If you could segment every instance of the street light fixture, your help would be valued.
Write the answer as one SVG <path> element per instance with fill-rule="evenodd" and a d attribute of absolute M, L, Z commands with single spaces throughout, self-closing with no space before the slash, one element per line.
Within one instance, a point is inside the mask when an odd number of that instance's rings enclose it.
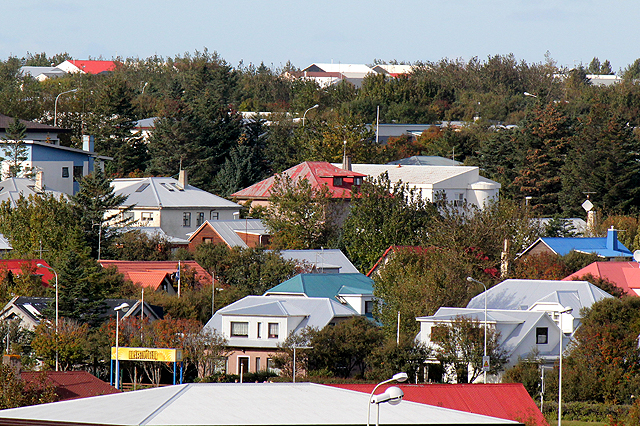
<path fill-rule="evenodd" d="M 374 399 L 374 393 L 380 386 L 394 381 L 397 382 L 404 382 L 409 378 L 406 372 L 401 372 L 395 374 L 392 378 L 379 383 L 375 386 L 370 395 L 368 403 L 367 422 L 367 426 L 370 426 L 370 408 L 371 404 L 376 404 L 378 408 L 378 415 L 377 424 L 379 424 L 379 403 L 388 402 L 393 405 L 399 404 L 403 396 L 402 390 L 396 387 L 391 387 L 384 393 L 375 397 Z M 401 395 L 399 395 L 397 391 L 391 389 L 396 389 L 400 391 Z"/>
<path fill-rule="evenodd" d="M 482 285 L 484 289 L 484 353 L 483 357 L 482 368 L 484 372 L 484 383 L 487 384 L 487 372 L 488 368 L 485 368 L 484 364 L 487 359 L 487 288 L 485 284 L 480 281 L 473 278 L 469 276 L 467 279 L 468 282 L 473 282 L 478 283 Z"/>
<path fill-rule="evenodd" d="M 77 89 L 72 89 L 61 93 L 57 95 L 54 104 L 54 127 L 58 126 L 57 125 L 57 105 L 59 97 L 64 94 L 69 93 L 75 92 L 79 89 L 75 88 Z"/>
<path fill-rule="evenodd" d="M 524 94 L 524 96 L 532 97 L 534 98 L 538 98 L 538 96 L 531 93 L 525 91 L 523 94 Z"/>
<path fill-rule="evenodd" d="M 319 104 L 315 104 L 315 105 L 309 108 L 304 112 L 302 121 L 303 125 L 303 128 L 305 125 L 305 120 L 307 112 L 311 110 L 319 107 Z"/>
<path fill-rule="evenodd" d="M 113 309 L 116 311 L 116 342 L 115 346 L 116 352 L 116 363 L 115 367 L 116 373 L 115 388 L 118 389 L 120 388 L 119 356 L 118 351 L 119 353 L 119 314 L 121 310 L 126 313 L 129 309 L 129 305 L 127 302 L 123 302 L 123 303 Z"/>
<path fill-rule="evenodd" d="M 53 272 L 55 276 L 55 282 L 56 280 L 55 287 L 55 371 L 59 371 L 58 350 L 58 331 L 59 303 L 58 280 L 58 275 L 56 271 L 52 268 L 43 264 L 39 263 L 36 266 L 39 268 L 44 268 L 49 270 Z"/>
<path fill-rule="evenodd" d="M 560 344 L 559 353 L 559 379 L 558 383 L 559 387 L 558 392 L 558 419 L 557 426 L 561 426 L 562 406 L 562 370 L 563 350 L 563 346 L 564 334 L 562 326 L 562 315 L 566 313 L 571 313 L 573 309 L 571 307 L 567 306 L 564 310 L 558 311 L 559 317 L 559 323 L 560 333 L 559 340 Z"/>

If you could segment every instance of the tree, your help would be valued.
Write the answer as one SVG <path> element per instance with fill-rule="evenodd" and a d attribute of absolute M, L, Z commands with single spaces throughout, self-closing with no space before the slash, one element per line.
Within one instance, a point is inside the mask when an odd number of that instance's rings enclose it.
<path fill-rule="evenodd" d="M 80 324 L 76 321 L 65 318 L 60 318 L 56 332 L 55 322 L 42 320 L 35 330 L 35 337 L 33 338 L 32 345 L 36 357 L 46 365 L 49 370 L 55 368 L 56 362 L 56 352 L 58 355 L 59 368 L 63 371 L 73 370 L 76 365 L 86 362 L 86 349 L 89 330 L 88 324 Z"/>
<path fill-rule="evenodd" d="M 290 176 L 284 174 L 275 176 L 275 182 L 271 189 L 267 210 L 263 218 L 265 224 L 272 234 L 271 246 L 276 249 L 316 249 L 329 246 L 336 236 L 337 230 L 337 217 L 340 208 L 339 201 L 334 201 L 326 184 L 315 189 L 305 177 L 294 181 Z"/>
<path fill-rule="evenodd" d="M 410 380 L 417 377 L 424 363 L 431 355 L 431 351 L 422 343 L 413 338 L 402 338 L 399 345 L 395 339 L 386 339 L 384 344 L 374 349 L 368 359 L 368 364 L 370 369 L 367 373 L 367 378 L 370 380 L 380 381 L 388 379 L 398 372 L 406 372 Z"/>
<path fill-rule="evenodd" d="M 125 219 L 118 207 L 128 198 L 124 195 L 116 195 L 113 188 L 100 167 L 96 167 L 94 171 L 82 179 L 80 183 L 80 190 L 70 199 L 78 224 L 84 232 L 84 236 L 87 244 L 91 249 L 91 256 L 98 258 L 98 250 L 103 248 L 107 251 L 115 238 L 120 231 L 120 227 L 130 224 L 131 220 Z M 103 227 L 104 222 L 111 222 L 111 226 Z M 110 210 L 116 210 L 118 213 L 105 214 Z"/>
<path fill-rule="evenodd" d="M 387 173 L 372 180 L 366 179 L 358 191 L 353 195 L 349 212 L 343 228 L 341 243 L 350 259 L 358 269 L 364 272 L 368 271 L 380 257 L 386 249 L 393 245 L 417 245 L 426 239 L 428 229 L 436 214 L 436 209 L 432 204 L 424 200 L 417 191 L 400 182 L 391 185 Z"/>
<path fill-rule="evenodd" d="M 0 364 L 0 409 L 7 409 L 46 403 L 55 401 L 56 396 L 54 387 L 46 381 L 46 377 L 44 372 L 38 382 L 28 384 L 23 381 L 12 367 L 4 364 Z"/>
<path fill-rule="evenodd" d="M 146 261 L 155 261 L 170 260 L 171 254 L 171 246 L 168 240 L 160 234 L 149 235 L 140 231 L 135 230 L 131 230 L 115 236 L 111 250 L 107 253 L 111 255 L 113 259 L 135 261 L 139 260 Z"/>
<path fill-rule="evenodd" d="M 437 344 L 436 355 L 442 364 L 450 366 L 455 374 L 457 383 L 473 383 L 482 373 L 484 346 L 484 327 L 477 319 L 459 316 L 450 322 L 437 325 L 432 328 L 431 341 Z M 493 329 L 487 329 L 487 354 L 491 360 L 489 374 L 497 374 L 502 370 L 507 361 L 508 354 L 498 345 L 499 333 Z"/>
<path fill-rule="evenodd" d="M 18 118 L 14 118 L 13 122 L 7 127 L 5 136 L 1 145 L 4 156 L 0 158 L 0 162 L 6 161 L 8 168 L 7 172 L 3 173 L 3 179 L 15 177 L 32 177 L 33 175 L 31 168 L 26 168 L 22 165 L 28 158 L 28 150 L 24 140 L 26 137 L 26 125 L 21 122 Z"/>
<path fill-rule="evenodd" d="M 230 352 L 227 348 L 227 339 L 215 330 L 203 329 L 196 333 L 191 332 L 186 335 L 183 344 L 183 348 L 188 363 L 196 367 L 199 379 L 212 375 L 224 367 L 226 359 Z"/>

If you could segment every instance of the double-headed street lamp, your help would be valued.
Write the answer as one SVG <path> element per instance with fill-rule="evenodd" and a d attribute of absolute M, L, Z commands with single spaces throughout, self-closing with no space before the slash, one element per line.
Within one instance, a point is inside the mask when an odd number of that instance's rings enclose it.
<path fill-rule="evenodd" d="M 129 305 L 127 302 L 123 302 L 123 303 L 113 309 L 116 311 L 116 341 L 115 345 L 116 359 L 116 363 L 115 367 L 116 373 L 115 385 L 116 389 L 120 388 L 120 382 L 119 359 L 119 342 L 118 344 L 119 336 L 119 314 L 121 310 L 126 313 L 129 309 Z"/>
<path fill-rule="evenodd" d="M 54 104 L 54 127 L 58 126 L 57 125 L 57 106 L 58 100 L 61 95 L 69 93 L 75 92 L 79 89 L 75 88 L 77 89 L 73 89 L 66 91 L 62 92 L 56 96 L 56 98 Z"/>
<path fill-rule="evenodd" d="M 58 350 L 58 326 L 59 304 L 58 279 L 58 275 L 56 271 L 52 268 L 43 264 L 39 263 L 36 266 L 39 268 L 44 268 L 49 270 L 53 272 L 55 276 L 55 337 L 55 371 L 59 371 Z"/>
<path fill-rule="evenodd" d="M 478 283 L 482 285 L 485 291 L 484 292 L 484 353 L 483 357 L 482 368 L 484 372 L 484 383 L 487 383 L 487 372 L 488 368 L 485 368 L 484 364 L 487 359 L 487 288 L 485 284 L 480 281 L 473 278 L 469 276 L 466 281 Z"/>
<path fill-rule="evenodd" d="M 379 425 L 379 404 L 386 402 L 388 402 L 392 405 L 396 405 L 400 403 L 404 395 L 403 391 L 399 388 L 393 387 L 388 388 L 385 393 L 374 396 L 375 391 L 382 385 L 395 381 L 396 382 L 404 382 L 409 378 L 406 372 L 401 372 L 394 375 L 392 378 L 379 383 L 375 386 L 371 393 L 368 401 L 367 426 L 370 426 L 370 408 L 371 404 L 376 404 L 378 410 L 377 413 L 377 418 L 376 425 Z"/>

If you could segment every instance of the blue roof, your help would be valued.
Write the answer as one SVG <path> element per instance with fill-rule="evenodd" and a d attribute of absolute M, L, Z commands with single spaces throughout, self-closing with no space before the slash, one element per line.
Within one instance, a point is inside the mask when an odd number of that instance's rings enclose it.
<path fill-rule="evenodd" d="M 322 297 L 334 299 L 337 295 L 358 294 L 363 294 L 368 295 L 373 294 L 373 280 L 360 273 L 328 273 L 316 274 L 307 273 L 300 274 L 274 287 L 266 292 L 265 295 L 272 294 L 304 294 L 308 297 Z"/>
<path fill-rule="evenodd" d="M 557 254 L 563 256 L 572 251 L 587 253 L 594 253 L 602 257 L 608 258 L 621 257 L 632 257 L 632 252 L 617 240 L 617 230 L 608 230 L 607 237 L 591 237 L 585 238 L 581 237 L 567 238 L 557 237 L 541 238 L 528 249 L 525 252 L 537 244 L 541 241 Z"/>

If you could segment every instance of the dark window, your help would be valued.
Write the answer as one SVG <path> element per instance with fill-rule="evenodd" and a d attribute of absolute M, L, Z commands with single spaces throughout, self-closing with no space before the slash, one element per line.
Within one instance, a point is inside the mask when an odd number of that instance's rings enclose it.
<path fill-rule="evenodd" d="M 365 314 L 369 314 L 373 312 L 374 301 L 365 301 Z"/>
<path fill-rule="evenodd" d="M 548 342 L 548 328 L 546 327 L 540 327 L 536 328 L 536 343 L 539 344 L 547 344 Z"/>
<path fill-rule="evenodd" d="M 183 226 L 186 227 L 191 227 L 191 213 L 189 212 L 184 212 L 183 215 Z"/>
<path fill-rule="evenodd" d="M 69 167 L 62 167 L 62 178 L 68 178 L 70 176 L 69 173 Z"/>
<path fill-rule="evenodd" d="M 203 224 L 205 219 L 204 218 L 204 212 L 199 212 L 197 213 L 196 222 L 196 226 L 199 226 Z"/>
<path fill-rule="evenodd" d="M 82 178 L 84 173 L 83 172 L 83 166 L 74 166 L 73 169 L 73 173 L 74 181 L 80 181 Z"/>
<path fill-rule="evenodd" d="M 343 178 L 341 177 L 333 177 L 333 186 L 342 186 L 343 184 Z"/>
<path fill-rule="evenodd" d="M 277 323 L 268 323 L 268 338 L 278 338 L 279 334 L 279 324 Z"/>
<path fill-rule="evenodd" d="M 361 186 L 363 182 L 363 178 L 361 177 L 354 177 L 353 185 L 357 186 Z"/>
<path fill-rule="evenodd" d="M 150 184 L 148 183 L 144 183 L 140 185 L 141 186 L 137 188 L 135 192 L 141 192 L 145 190 L 146 188 L 150 186 Z"/>
<path fill-rule="evenodd" d="M 210 219 L 213 220 L 218 220 L 219 218 L 219 213 L 215 211 L 210 211 Z"/>

